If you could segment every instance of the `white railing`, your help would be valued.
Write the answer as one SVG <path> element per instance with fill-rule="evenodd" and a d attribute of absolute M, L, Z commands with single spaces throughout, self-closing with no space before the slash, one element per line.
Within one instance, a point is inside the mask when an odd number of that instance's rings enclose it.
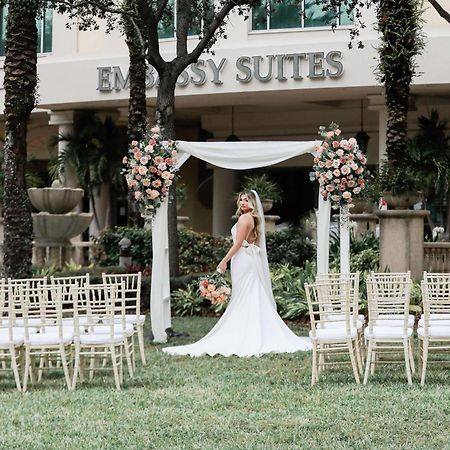
<path fill-rule="evenodd" d="M 424 245 L 424 269 L 429 272 L 446 273 L 450 273 L 450 242 L 425 242 Z"/>

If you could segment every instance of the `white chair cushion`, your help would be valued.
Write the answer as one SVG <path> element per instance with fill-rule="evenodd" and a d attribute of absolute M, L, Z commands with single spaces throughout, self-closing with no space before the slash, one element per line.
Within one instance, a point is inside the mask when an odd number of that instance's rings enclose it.
<path fill-rule="evenodd" d="M 22 327 L 13 327 L 12 332 L 13 330 L 13 336 L 19 336 L 24 337 L 25 335 L 25 329 Z M 0 336 L 7 336 L 9 335 L 9 331 L 7 328 L 3 328 L 1 329 L 0 330 Z M 29 334 L 32 334 L 37 332 L 38 331 L 33 328 L 29 328 Z"/>
<path fill-rule="evenodd" d="M 64 324 L 63 325 L 63 336 L 66 335 L 71 334 L 75 334 L 73 325 L 69 325 L 68 323 Z M 45 327 L 44 333 L 47 334 L 54 334 L 58 335 L 59 333 L 59 327 L 55 325 L 56 326 Z M 80 326 L 80 333 L 83 334 L 86 332 L 85 326 L 81 325 Z"/>
<path fill-rule="evenodd" d="M 378 319 L 374 320 L 376 326 L 385 327 L 403 327 L 403 317 L 400 315 L 393 315 L 388 314 L 384 315 L 380 315 Z M 415 322 L 415 315 L 408 315 L 408 327 L 413 327 Z"/>
<path fill-rule="evenodd" d="M 314 338 L 311 330 L 309 334 L 311 338 L 316 340 L 320 342 L 321 341 L 343 341 L 343 340 L 355 338 L 357 334 L 357 330 L 354 328 L 351 329 L 349 335 L 344 328 L 327 328 L 325 329 L 316 329 L 316 338 Z"/>
<path fill-rule="evenodd" d="M 23 343 L 23 335 L 18 335 L 20 334 L 14 335 L 13 333 L 12 339 L 10 339 L 8 334 L 2 334 L 4 333 L 0 334 L 0 348 L 7 348 L 11 345 L 22 345 Z"/>
<path fill-rule="evenodd" d="M 109 334 L 110 332 L 110 326 L 108 325 L 97 325 L 93 327 L 92 328 L 92 333 L 97 334 Z M 133 324 L 129 323 L 125 323 L 125 334 L 128 336 L 132 336 L 134 333 L 134 329 Z M 116 323 L 115 325 L 114 323 L 114 334 L 122 334 L 122 324 L 120 324 Z"/>
<path fill-rule="evenodd" d="M 80 325 L 88 325 L 90 320 L 90 323 L 94 324 L 99 322 L 100 321 L 100 317 L 92 317 L 88 318 L 88 317 L 84 315 L 80 315 L 79 317 L 78 315 L 78 321 Z M 64 326 L 65 324 L 72 325 L 74 322 L 74 318 L 63 318 L 62 321 Z"/>
<path fill-rule="evenodd" d="M 321 329 L 340 328 L 344 328 L 345 330 L 345 321 L 339 322 L 341 321 L 336 321 L 338 322 L 331 322 L 319 323 L 317 324 L 316 329 Z M 358 330 L 362 329 L 363 325 L 362 321 L 357 320 L 357 328 Z"/>
<path fill-rule="evenodd" d="M 119 343 L 124 342 L 126 336 L 119 334 L 115 334 L 111 340 L 110 336 L 107 334 L 96 333 L 94 334 L 88 334 L 80 336 L 80 344 L 85 345 L 104 345 L 115 344 Z"/>
<path fill-rule="evenodd" d="M 434 325 L 442 326 L 446 326 L 450 325 L 450 314 L 442 313 L 444 314 L 430 314 L 430 326 L 436 326 Z M 418 326 L 419 327 L 423 327 L 424 325 L 424 314 L 422 314 L 419 321 Z M 432 323 L 435 322 L 437 323 Z"/>
<path fill-rule="evenodd" d="M 126 314 L 126 322 L 134 324 L 138 324 L 136 323 L 142 324 L 145 322 L 146 316 L 143 314 L 142 314 L 138 316 L 135 314 Z M 121 319 L 122 318 L 118 317 L 114 320 L 118 323 L 120 323 Z"/>
<path fill-rule="evenodd" d="M 41 318 L 37 317 L 32 317 L 28 319 L 28 327 L 33 326 L 37 327 L 41 326 L 44 322 Z M 15 322 L 16 326 L 20 327 L 24 327 L 25 320 L 21 318 L 17 318 Z M 55 320 L 51 319 L 46 319 L 45 322 L 47 324 L 51 324 L 55 323 Z"/>
<path fill-rule="evenodd" d="M 378 325 L 373 327 L 373 333 L 371 333 L 370 327 L 366 327 L 364 334 L 366 338 L 371 339 L 379 340 L 386 339 L 401 339 L 406 337 L 410 337 L 412 334 L 412 328 L 408 328 L 405 337 L 403 333 L 403 328 L 395 325 L 391 326 L 382 326 Z"/>
<path fill-rule="evenodd" d="M 434 325 L 429 327 L 428 333 L 428 337 L 433 338 L 445 338 L 450 339 L 450 325 L 446 326 L 442 326 Z M 417 332 L 420 337 L 426 337 L 425 329 L 423 327 L 419 327 L 421 328 L 418 328 Z"/>
<path fill-rule="evenodd" d="M 24 343 L 28 343 L 32 346 L 42 346 L 64 344 L 70 344 L 73 340 L 74 335 L 70 330 L 64 329 L 64 331 L 62 339 L 59 338 L 58 334 L 54 333 L 40 333 L 34 334 L 29 336 L 29 341 Z"/>

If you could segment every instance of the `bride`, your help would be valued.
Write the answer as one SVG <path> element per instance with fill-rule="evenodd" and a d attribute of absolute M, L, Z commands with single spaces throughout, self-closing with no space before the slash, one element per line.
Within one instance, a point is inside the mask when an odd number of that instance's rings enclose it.
<path fill-rule="evenodd" d="M 290 330 L 277 313 L 273 296 L 266 251 L 265 228 L 263 210 L 258 194 L 253 190 L 239 194 L 237 205 L 238 222 L 232 228 L 233 245 L 216 269 L 223 273 L 227 267 L 227 263 L 231 260 L 232 293 L 230 302 L 224 314 L 209 333 L 197 342 L 189 345 L 163 348 L 164 352 L 173 355 L 186 355 L 195 356 L 219 354 L 225 356 L 236 355 L 240 357 L 258 356 L 267 353 L 307 351 L 312 348 L 309 338 L 299 337 Z"/>

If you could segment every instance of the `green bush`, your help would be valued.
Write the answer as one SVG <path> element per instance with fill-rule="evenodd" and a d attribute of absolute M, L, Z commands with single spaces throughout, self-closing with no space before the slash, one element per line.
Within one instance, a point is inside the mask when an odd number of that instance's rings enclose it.
<path fill-rule="evenodd" d="M 287 229 L 267 234 L 266 243 L 269 262 L 271 264 L 290 264 L 299 267 L 303 267 L 306 261 L 314 259 L 315 255 L 315 249 L 310 239 L 306 237 L 300 228 L 294 227 L 289 227 Z"/>
<path fill-rule="evenodd" d="M 178 235 L 179 243 L 180 271 L 183 275 L 194 273 L 213 271 L 231 246 L 231 239 L 227 237 L 215 237 L 205 233 L 198 233 L 191 230 L 179 230 Z M 151 230 L 134 227 L 117 227 L 103 231 L 95 242 L 94 261 L 101 266 L 107 266 L 116 265 L 119 260 L 119 242 L 123 237 L 127 237 L 132 242 L 130 250 L 132 259 L 134 265 L 141 269 L 151 266 L 152 260 L 152 251 Z"/>
<path fill-rule="evenodd" d="M 303 268 L 293 266 L 288 264 L 278 265 L 271 268 L 271 276 L 273 293 L 279 315 L 284 319 L 288 319 L 292 320 L 304 317 L 308 314 L 308 306 L 304 286 L 305 282 L 310 283 L 314 282 L 316 273 L 316 268 L 315 263 L 307 261 Z"/>
<path fill-rule="evenodd" d="M 200 297 L 198 293 L 198 289 L 196 284 L 188 284 L 185 289 L 179 289 L 172 293 L 171 300 L 171 306 L 173 315 L 182 317 L 185 316 L 190 316 L 199 315 L 204 305 L 204 299 Z"/>

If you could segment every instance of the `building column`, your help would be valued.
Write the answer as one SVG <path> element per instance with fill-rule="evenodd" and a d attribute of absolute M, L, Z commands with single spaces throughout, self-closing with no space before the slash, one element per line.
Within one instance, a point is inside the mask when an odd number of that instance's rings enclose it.
<path fill-rule="evenodd" d="M 236 179 L 236 172 L 232 170 L 213 167 L 213 173 L 213 235 L 229 235 L 232 221 L 232 217 L 237 209 L 233 193 L 235 191 Z"/>
<path fill-rule="evenodd" d="M 74 122 L 74 110 L 68 110 L 64 111 L 49 111 L 49 125 L 54 125 L 58 126 L 58 136 L 65 136 L 73 134 L 74 128 L 73 126 Z M 64 174 L 61 180 L 62 184 L 67 187 L 73 187 L 71 188 L 79 187 L 79 184 L 76 175 L 72 169 L 65 168 Z M 62 154 L 67 147 L 68 143 L 63 141 L 58 141 L 58 155 Z"/>
<path fill-rule="evenodd" d="M 378 111 L 378 118 L 379 140 L 379 163 L 386 159 L 386 147 L 387 125 L 387 110 L 386 103 L 384 95 L 369 95 L 369 104 L 368 109 L 374 111 Z"/>

